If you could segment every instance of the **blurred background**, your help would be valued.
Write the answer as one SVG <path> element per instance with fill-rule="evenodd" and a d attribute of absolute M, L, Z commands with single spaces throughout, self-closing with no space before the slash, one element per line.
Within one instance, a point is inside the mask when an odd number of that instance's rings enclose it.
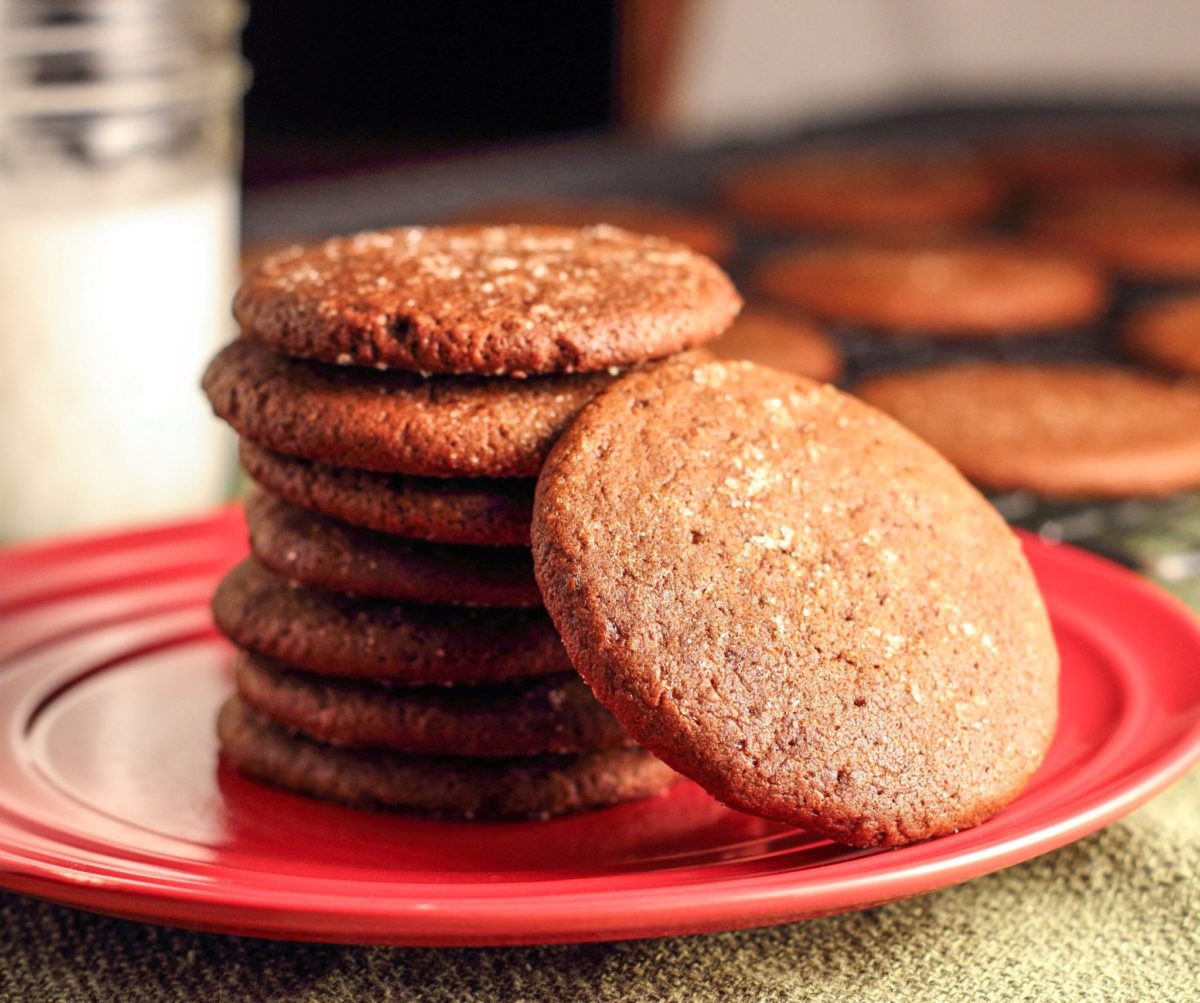
<path fill-rule="evenodd" d="M 1011 133 L 1070 136 L 1072 129 L 1200 142 L 1200 3 L 1184 0 L 614 0 L 471 2 L 463 0 L 237 2 L 233 0 L 4 0 L 0 5 L 0 370 L 0 539 L 25 539 L 196 512 L 229 496 L 234 481 L 231 444 L 196 389 L 206 359 L 235 332 L 227 310 L 239 267 L 283 243 L 369 227 L 448 219 L 511 200 L 625 198 L 703 213 L 734 236 L 725 262 L 740 281 L 761 255 L 808 236 L 742 220 L 714 195 L 729 171 L 796 151 L 883 146 L 962 151 Z M 874 340 L 837 331 L 849 376 L 929 358 L 929 345 Z M 1079 515 L 1025 497 L 1009 513 L 1070 537 Z M 1111 519 L 1088 517 L 1089 541 L 1111 530 Z"/>

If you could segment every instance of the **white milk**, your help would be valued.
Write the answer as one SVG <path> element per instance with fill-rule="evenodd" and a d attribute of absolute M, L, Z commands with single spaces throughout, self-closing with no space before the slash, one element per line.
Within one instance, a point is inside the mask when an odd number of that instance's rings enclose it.
<path fill-rule="evenodd" d="M 28 206 L 6 204 L 0 223 L 0 538 L 12 539 L 136 522 L 198 510 L 226 496 L 232 475 L 231 440 L 213 417 L 197 385 L 206 362 L 233 330 L 229 307 L 235 282 L 237 195 L 233 178 L 216 174 L 183 190 L 119 204 L 57 206 L 40 198 Z"/>

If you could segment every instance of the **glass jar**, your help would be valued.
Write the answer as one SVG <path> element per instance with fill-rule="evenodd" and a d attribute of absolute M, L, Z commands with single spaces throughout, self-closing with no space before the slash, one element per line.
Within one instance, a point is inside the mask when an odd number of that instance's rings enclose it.
<path fill-rule="evenodd" d="M 205 507 L 227 495 L 233 470 L 231 444 L 215 423 L 197 387 L 207 357 L 232 333 L 229 305 L 236 280 L 240 101 L 247 75 L 237 50 L 245 10 L 237 0 L 8 0 L 0 12 L 0 540 L 155 519 Z"/>

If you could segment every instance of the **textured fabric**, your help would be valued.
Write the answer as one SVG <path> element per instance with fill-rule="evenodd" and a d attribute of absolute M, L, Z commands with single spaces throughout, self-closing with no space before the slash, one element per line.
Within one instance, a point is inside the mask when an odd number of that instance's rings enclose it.
<path fill-rule="evenodd" d="M 978 1000 L 1038 1000 L 1200 1000 L 1200 771 L 1128 818 L 1083 841 L 1014 868 L 923 897 L 858 913 L 755 931 L 623 943 L 512 949 L 388 949 L 292 944 L 182 932 L 99 917 L 0 894 L 0 998 L 6 1001 L 325 1000 L 517 1001 L 718 1000 L 811 1001 Z"/>

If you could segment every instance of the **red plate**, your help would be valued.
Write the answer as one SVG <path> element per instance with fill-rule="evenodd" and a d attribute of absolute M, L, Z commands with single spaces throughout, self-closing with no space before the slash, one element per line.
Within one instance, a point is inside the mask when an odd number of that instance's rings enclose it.
<path fill-rule="evenodd" d="M 94 911 L 224 932 L 313 940 L 442 945 L 539 943 L 663 935 L 770 924 L 865 907 L 945 886 L 1018 862 L 1078 838 L 1123 815 L 1182 774 L 1200 755 L 1200 629 L 1184 609 L 1121 569 L 1080 552 L 1027 539 L 1027 550 L 1049 603 L 1063 659 L 1061 724 L 1048 760 L 1026 793 L 998 817 L 972 830 L 898 850 L 858 851 L 718 806 L 692 784 L 681 783 L 659 799 L 542 824 L 448 824 L 369 814 L 325 805 L 263 787 L 217 765 L 213 713 L 230 685 L 227 645 L 211 630 L 206 601 L 216 579 L 245 549 L 240 513 L 230 509 L 202 521 L 133 533 L 8 551 L 0 560 L 0 885 Z"/>

